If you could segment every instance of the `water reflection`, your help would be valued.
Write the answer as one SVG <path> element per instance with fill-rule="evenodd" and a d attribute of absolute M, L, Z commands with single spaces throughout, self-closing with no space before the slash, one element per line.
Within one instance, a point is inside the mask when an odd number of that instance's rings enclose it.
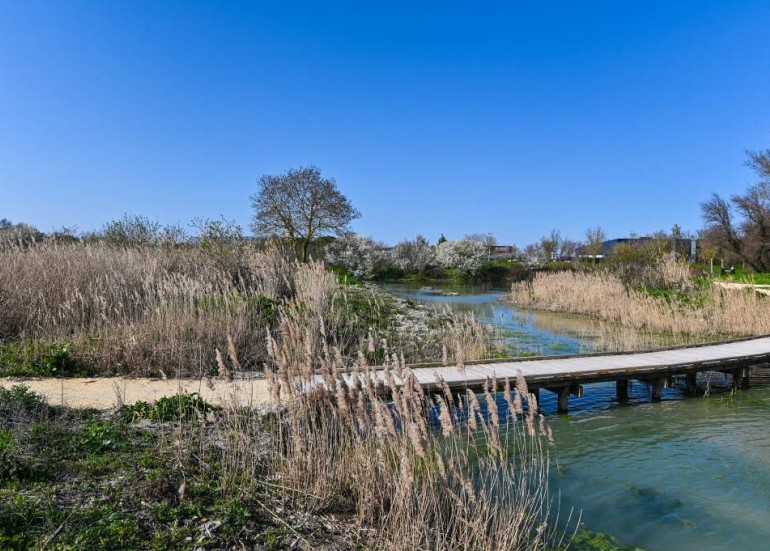
<path fill-rule="evenodd" d="M 507 288 L 476 286 L 427 286 L 416 284 L 389 284 L 383 286 L 388 292 L 422 303 L 449 306 L 455 311 L 473 313 L 479 319 L 495 327 L 507 351 L 513 355 L 553 355 L 605 351 L 638 350 L 707 342 L 715 338 L 638 332 L 621 326 L 584 317 L 556 313 L 516 309 L 506 302 Z"/>
<path fill-rule="evenodd" d="M 630 406 L 617 403 L 614 383 L 586 385 L 583 399 L 571 398 L 569 415 L 555 415 L 556 401 L 554 394 L 541 391 L 541 407 L 549 416 L 549 422 L 556 436 L 555 467 L 553 471 L 554 494 L 561 495 L 561 511 L 566 514 L 572 508 L 581 510 L 586 528 L 614 535 L 625 544 L 650 550 L 705 551 L 726 549 L 755 550 L 770 549 L 770 386 L 761 386 L 734 394 L 728 391 L 713 392 L 707 397 L 685 398 L 682 386 L 664 390 L 661 403 L 651 403 L 648 387 L 641 383 L 632 383 L 629 390 Z M 669 335 L 639 334 L 613 325 L 574 316 L 516 310 L 501 302 L 507 290 L 484 288 L 447 288 L 460 294 L 442 294 L 412 286 L 389 286 L 387 290 L 420 302 L 446 304 L 459 310 L 474 312 L 481 320 L 493 324 L 504 336 L 513 353 L 561 354 L 599 350 L 628 350 L 702 342 L 698 339 Z M 709 382 L 724 387 L 728 381 L 718 373 Z"/>

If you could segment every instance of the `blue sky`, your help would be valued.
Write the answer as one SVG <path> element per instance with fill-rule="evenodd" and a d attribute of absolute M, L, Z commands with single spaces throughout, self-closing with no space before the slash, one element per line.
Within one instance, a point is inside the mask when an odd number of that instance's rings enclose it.
<path fill-rule="evenodd" d="M 611 237 L 670 228 L 675 223 L 693 232 L 701 226 L 699 204 L 713 192 L 730 196 L 755 181 L 744 163 L 746 149 L 770 148 L 770 5 L 767 1 L 477 2 L 111 2 L 0 0 L 0 218 L 30 222 L 45 230 L 64 225 L 90 230 L 127 212 L 185 225 L 194 217 L 228 217 L 248 226 L 251 213 L 249 198 L 260 175 L 315 163 L 363 213 L 353 229 L 390 243 L 422 233 L 433 241 L 442 233 L 451 238 L 474 232 L 493 232 L 501 242 L 526 244 L 557 228 L 564 235 L 580 240 L 588 226 L 601 225 Z"/>

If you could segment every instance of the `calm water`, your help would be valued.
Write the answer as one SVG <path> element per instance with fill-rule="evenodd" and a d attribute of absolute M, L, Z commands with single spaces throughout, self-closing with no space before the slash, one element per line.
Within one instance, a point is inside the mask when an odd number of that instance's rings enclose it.
<path fill-rule="evenodd" d="M 736 393 L 714 392 L 709 397 L 686 398 L 680 389 L 665 390 L 662 403 L 651 404 L 647 387 L 634 383 L 630 389 L 630 405 L 616 403 L 614 384 L 586 385 L 583 399 L 571 398 L 569 415 L 555 415 L 555 398 L 550 393 L 541 391 L 542 404 L 556 437 L 554 492 L 560 492 L 562 512 L 580 508 L 584 527 L 614 535 L 624 544 L 651 550 L 770 550 L 770 387 L 758 387 Z M 508 332 L 506 337 L 512 349 L 547 354 L 567 353 L 611 347 L 623 330 L 574 317 L 518 311 L 500 303 L 506 291 L 485 289 L 442 289 L 460 295 L 452 296 L 417 287 L 387 286 L 388 291 L 420 301 L 449 304 L 453 308 L 469 311 Z M 674 338 L 646 335 L 642 338 L 652 346 L 681 342 Z"/>

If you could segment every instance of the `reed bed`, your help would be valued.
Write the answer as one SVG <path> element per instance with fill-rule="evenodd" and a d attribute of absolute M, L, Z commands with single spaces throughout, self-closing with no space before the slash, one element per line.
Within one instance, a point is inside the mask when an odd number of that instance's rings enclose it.
<path fill-rule="evenodd" d="M 225 501 L 237 500 L 284 527 L 295 543 L 306 538 L 319 522 L 337 526 L 347 548 L 361 546 L 379 549 L 546 549 L 568 543 L 556 529 L 555 504 L 548 491 L 550 431 L 524 381 L 489 381 L 484 393 L 456 392 L 443 385 L 443 392 L 428 395 L 411 375 L 406 362 L 421 359 L 443 360 L 462 366 L 465 361 L 490 355 L 492 333 L 472 317 L 424 310 L 403 312 L 372 290 L 346 291 L 320 263 L 295 264 L 276 253 L 247 249 L 237 272 L 223 270 L 193 247 L 115 247 L 98 243 L 48 244 L 0 250 L 0 342 L 70 342 L 72 352 L 107 371 L 128 370 L 134 374 L 205 375 L 215 372 L 227 379 L 262 363 L 274 398 L 274 413 L 260 411 L 232 397 L 221 412 L 201 412 L 197 421 L 161 425 L 157 430 L 174 458 L 163 473 L 163 499 L 186 504 L 193 488 L 215 485 Z"/>
<path fill-rule="evenodd" d="M 643 332 L 711 336 L 752 336 L 770 333 L 770 309 L 767 298 L 751 290 L 726 289 L 710 285 L 698 289 L 691 283 L 676 289 L 676 293 L 657 296 L 644 291 L 627 288 L 618 276 L 609 272 L 560 272 L 558 273 L 538 273 L 531 282 L 515 283 L 512 288 L 511 301 L 521 307 L 585 315 Z M 681 272 L 676 276 L 682 281 Z"/>
<path fill-rule="evenodd" d="M 323 345 L 319 356 L 311 358 L 301 353 L 317 344 L 304 342 L 309 333 L 291 332 L 269 340 L 271 362 L 268 374 L 277 413 L 271 470 L 281 488 L 282 502 L 291 508 L 319 515 L 348 514 L 361 544 L 379 549 L 548 549 L 568 543 L 562 534 L 555 530 L 554 505 L 548 490 L 550 431 L 522 377 L 519 381 L 489 381 L 483 393 L 454 392 L 444 383 L 442 393 L 426 394 L 399 356 L 383 350 L 384 364 L 374 370 L 361 352 L 353 366 L 345 364 L 339 351 Z M 496 392 L 502 393 L 503 402 L 496 400 Z"/>
<path fill-rule="evenodd" d="M 324 338 L 351 361 L 358 350 L 367 349 L 369 339 L 390 341 L 390 346 L 411 362 L 440 360 L 446 348 L 451 359 L 459 349 L 472 359 L 494 354 L 491 335 L 471 316 L 457 315 L 426 308 L 407 307 L 375 289 L 339 286 L 335 276 L 317 262 L 301 263 L 286 259 L 278 250 L 258 250 L 248 244 L 239 249 L 239 265 L 224 271 L 218 259 L 193 246 L 116 246 L 98 242 L 59 243 L 51 241 L 31 246 L 0 246 L 0 343 L 17 343 L 14 353 L 22 363 L 37 364 L 53 350 L 64 350 L 78 365 L 89 366 L 88 374 L 127 374 L 139 376 L 201 376 L 217 372 L 215 350 L 233 347 L 240 361 L 238 371 L 261 371 L 267 357 L 267 335 L 293 331 L 307 333 L 309 320 L 323 319 Z M 321 334 L 305 339 L 313 356 L 320 352 Z"/>
<path fill-rule="evenodd" d="M 45 243 L 34 247 L 4 249 L 0 256 L 0 339 L 44 343 L 66 343 L 81 362 L 96 366 L 102 375 L 117 372 L 139 375 L 189 376 L 205 373 L 214 363 L 214 349 L 225 346 L 225 336 L 229 334 L 246 366 L 252 370 L 265 355 L 264 327 L 269 324 L 279 300 L 302 284 L 293 280 L 291 266 L 277 255 L 253 252 L 248 259 L 250 268 L 249 279 L 236 279 L 219 269 L 195 248 L 153 247 L 117 247 L 99 243 L 56 244 Z"/>

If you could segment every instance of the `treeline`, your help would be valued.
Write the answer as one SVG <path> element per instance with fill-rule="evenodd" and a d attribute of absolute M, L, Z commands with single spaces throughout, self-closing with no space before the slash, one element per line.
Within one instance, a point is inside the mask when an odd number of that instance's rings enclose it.
<path fill-rule="evenodd" d="M 365 280 L 378 279 L 401 279 L 406 277 L 449 278 L 469 279 L 477 276 L 490 262 L 493 245 L 473 235 L 457 240 L 439 239 L 438 243 L 432 244 L 424 237 L 420 235 L 413 239 L 400 242 L 393 247 L 389 247 L 370 238 L 350 233 L 331 241 L 324 249 L 324 259 L 330 264 L 346 271 L 356 278 Z"/>

